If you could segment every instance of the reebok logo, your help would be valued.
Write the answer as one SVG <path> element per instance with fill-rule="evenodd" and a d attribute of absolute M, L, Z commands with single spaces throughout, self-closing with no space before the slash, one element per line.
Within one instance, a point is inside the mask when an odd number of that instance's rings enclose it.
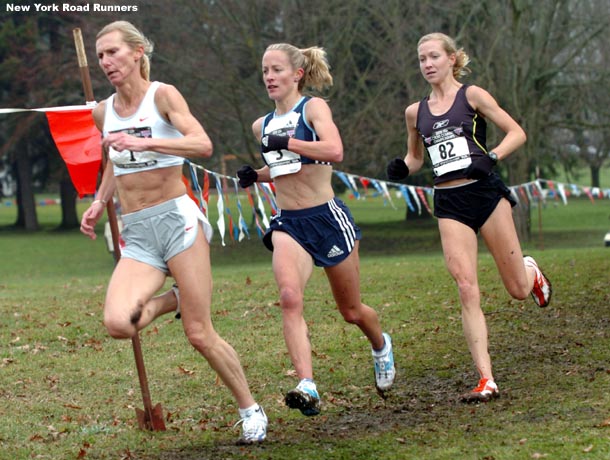
<path fill-rule="evenodd" d="M 443 128 L 447 126 L 448 126 L 449 120 L 450 119 L 444 119 L 446 120 L 439 121 L 433 124 L 433 130 L 435 130 Z"/>
<path fill-rule="evenodd" d="M 345 253 L 344 252 L 344 251 L 339 248 L 338 246 L 334 245 L 333 246 L 330 250 L 327 255 L 328 258 L 331 258 L 339 256 Z"/>

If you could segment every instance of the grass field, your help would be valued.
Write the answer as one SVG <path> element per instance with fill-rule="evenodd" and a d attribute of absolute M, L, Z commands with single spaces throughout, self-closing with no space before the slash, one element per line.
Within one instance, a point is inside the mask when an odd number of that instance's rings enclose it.
<path fill-rule="evenodd" d="M 91 242 L 76 231 L 55 232 L 59 219 L 57 205 L 38 208 L 43 231 L 30 234 L 15 232 L 6 226 L 14 221 L 14 209 L 0 207 L 0 336 L 2 355 L 0 366 L 0 459 L 372 459 L 466 459 L 470 460 L 557 459 L 610 459 L 610 248 L 603 247 L 604 234 L 610 230 L 610 200 L 571 199 L 567 206 L 550 203 L 541 211 L 542 225 L 539 233 L 538 211 L 532 213 L 532 238 L 523 249 L 536 257 L 554 283 L 554 299 L 547 309 L 537 309 L 531 301 L 512 301 L 504 290 L 489 254 L 480 251 L 480 279 L 490 334 L 490 350 L 502 396 L 492 403 L 468 406 L 456 402 L 457 395 L 474 386 L 477 376 L 463 338 L 456 290 L 444 267 L 435 221 L 404 221 L 404 205 L 396 211 L 374 199 L 359 201 L 346 199 L 363 231 L 361 270 L 363 300 L 378 310 L 384 326 L 393 336 L 398 374 L 394 389 L 385 401 L 375 393 L 368 343 L 355 327 L 343 323 L 335 309 L 322 271 L 314 271 L 306 296 L 306 315 L 312 335 L 316 375 L 323 402 L 323 413 L 310 419 L 285 408 L 282 395 L 296 383 L 282 338 L 280 313 L 268 253 L 256 235 L 241 243 L 213 241 L 214 319 L 217 329 L 238 350 L 256 398 L 264 406 L 270 420 L 268 440 L 263 446 L 243 447 L 234 445 L 240 430 L 232 426 L 238 419 L 233 399 L 199 355 L 188 345 L 179 323 L 172 318 L 161 319 L 141 334 L 153 403 L 162 405 L 168 430 L 164 432 L 139 431 L 135 411 L 142 403 L 130 342 L 110 339 L 100 321 L 105 288 L 114 263 L 101 240 Z"/>

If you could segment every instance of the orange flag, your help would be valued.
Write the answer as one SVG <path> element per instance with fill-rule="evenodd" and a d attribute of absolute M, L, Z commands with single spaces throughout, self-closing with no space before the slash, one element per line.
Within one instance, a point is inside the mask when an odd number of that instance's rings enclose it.
<path fill-rule="evenodd" d="M 97 179 L 101 163 L 101 135 L 94 123 L 90 109 L 80 109 L 78 110 L 61 110 L 57 111 L 47 110 L 46 114 L 51 134 L 62 158 L 66 164 L 72 181 L 81 199 L 84 195 L 96 193 Z"/>

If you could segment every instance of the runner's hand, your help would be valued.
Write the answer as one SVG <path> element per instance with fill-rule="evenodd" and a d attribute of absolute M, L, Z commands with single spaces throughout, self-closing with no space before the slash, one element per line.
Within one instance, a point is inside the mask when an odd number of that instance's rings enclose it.
<path fill-rule="evenodd" d="M 237 171 L 237 175 L 239 179 L 239 183 L 242 188 L 246 188 L 256 182 L 258 178 L 258 173 L 249 165 L 244 165 Z"/>
<path fill-rule="evenodd" d="M 394 181 L 398 181 L 406 178 L 409 174 L 409 169 L 404 160 L 400 158 L 395 158 L 389 162 L 387 166 L 387 175 L 390 180 Z"/>
<path fill-rule="evenodd" d="M 470 165 L 466 168 L 465 172 L 467 179 L 484 179 L 490 175 L 496 163 L 487 155 L 475 157 Z"/>

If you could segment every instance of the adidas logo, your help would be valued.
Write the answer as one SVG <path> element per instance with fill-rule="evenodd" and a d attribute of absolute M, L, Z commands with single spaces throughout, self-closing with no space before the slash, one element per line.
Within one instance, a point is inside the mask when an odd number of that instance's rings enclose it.
<path fill-rule="evenodd" d="M 344 252 L 344 251 L 339 248 L 338 246 L 334 245 L 333 246 L 330 250 L 327 255 L 328 258 L 331 258 L 339 256 L 345 253 Z"/>

